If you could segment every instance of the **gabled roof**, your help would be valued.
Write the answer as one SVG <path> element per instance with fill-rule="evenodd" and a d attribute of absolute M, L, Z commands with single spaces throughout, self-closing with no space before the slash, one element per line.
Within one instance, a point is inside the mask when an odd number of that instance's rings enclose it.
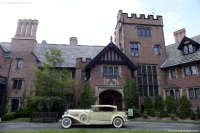
<path fill-rule="evenodd" d="M 117 54 L 121 56 L 121 58 L 125 61 L 128 66 L 130 66 L 133 71 L 137 70 L 137 68 L 129 59 L 113 42 L 110 42 L 96 57 L 88 64 L 87 64 L 85 68 L 88 69 L 89 69 L 94 65 L 95 65 L 98 60 L 100 60 L 100 59 L 108 50 L 113 49 L 116 53 L 117 51 Z M 114 60 L 113 63 L 115 63 Z M 111 61 L 110 63 L 112 63 Z"/>
<path fill-rule="evenodd" d="M 193 40 L 187 37 L 184 37 L 180 43 L 177 49 L 181 50 L 184 45 L 184 44 L 186 41 L 190 41 L 190 43 L 195 44 L 200 46 L 200 44 L 199 44 Z"/>
<path fill-rule="evenodd" d="M 166 68 L 175 66 L 184 64 L 193 62 L 198 61 L 200 61 L 200 49 L 198 50 L 194 53 L 186 55 L 182 55 L 182 53 L 180 49 L 181 48 L 183 43 L 189 39 L 190 40 L 198 45 L 200 44 L 200 35 L 190 38 L 185 37 L 180 43 L 176 43 L 166 46 L 166 52 L 167 56 L 166 60 L 161 66 L 161 68 Z"/>

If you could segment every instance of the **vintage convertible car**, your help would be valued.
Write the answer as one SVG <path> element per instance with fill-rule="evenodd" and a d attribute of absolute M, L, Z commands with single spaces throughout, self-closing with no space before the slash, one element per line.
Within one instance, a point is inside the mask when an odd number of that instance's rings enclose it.
<path fill-rule="evenodd" d="M 88 125 L 103 124 L 113 124 L 114 126 L 114 127 L 118 128 L 122 127 L 123 123 L 127 123 L 128 121 L 127 116 L 125 112 L 121 112 L 117 111 L 117 106 L 109 105 L 93 105 L 92 104 L 91 109 L 71 109 L 66 111 L 62 117 L 62 126 L 65 128 L 69 128 L 72 124 L 73 123 L 79 123 Z"/>

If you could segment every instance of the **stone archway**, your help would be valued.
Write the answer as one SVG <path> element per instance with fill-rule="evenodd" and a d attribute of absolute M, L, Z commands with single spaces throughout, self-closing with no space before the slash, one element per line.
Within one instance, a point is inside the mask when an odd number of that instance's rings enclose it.
<path fill-rule="evenodd" d="M 106 105 L 116 105 L 119 111 L 122 111 L 123 105 L 122 96 L 120 92 L 113 90 L 106 90 L 102 92 L 101 92 L 99 96 L 99 104 Z"/>

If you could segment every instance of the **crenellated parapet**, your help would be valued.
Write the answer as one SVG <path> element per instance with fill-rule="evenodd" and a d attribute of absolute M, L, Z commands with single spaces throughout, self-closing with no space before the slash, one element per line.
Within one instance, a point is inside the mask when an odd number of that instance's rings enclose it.
<path fill-rule="evenodd" d="M 120 9 L 117 16 L 118 22 L 127 23 L 134 23 L 132 24 L 136 23 L 145 24 L 149 25 L 147 24 L 158 25 L 163 25 L 163 21 L 162 16 L 157 15 L 155 18 L 153 15 L 144 16 L 146 15 L 144 14 L 140 14 L 138 17 L 137 14 L 132 13 L 129 17 L 129 14 L 127 13 L 123 13 L 122 9 L 121 11 Z"/>

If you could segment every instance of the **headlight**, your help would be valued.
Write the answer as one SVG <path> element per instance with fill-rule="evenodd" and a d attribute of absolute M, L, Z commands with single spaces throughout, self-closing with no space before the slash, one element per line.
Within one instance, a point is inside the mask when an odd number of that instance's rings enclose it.
<path fill-rule="evenodd" d="M 64 115 L 67 115 L 68 113 L 68 111 L 64 112 Z"/>
<path fill-rule="evenodd" d="M 128 118 L 127 114 L 126 116 L 125 114 L 124 118 Z"/>

